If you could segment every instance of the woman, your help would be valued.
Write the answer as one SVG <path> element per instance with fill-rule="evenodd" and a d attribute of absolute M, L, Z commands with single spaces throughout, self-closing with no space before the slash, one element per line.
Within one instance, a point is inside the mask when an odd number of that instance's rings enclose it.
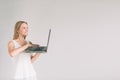
<path fill-rule="evenodd" d="M 27 53 L 24 52 L 24 50 L 33 45 L 34 44 L 32 44 L 26 40 L 26 36 L 28 35 L 28 26 L 27 22 L 23 21 L 19 21 L 15 24 L 14 33 L 13 40 L 12 40 L 8 43 L 8 47 L 9 55 L 11 56 L 15 63 L 15 72 L 13 78 L 15 80 L 37 80 L 36 77 L 36 73 L 33 67 L 32 63 L 34 63 L 34 62 L 40 55 L 39 53 L 35 54 Z"/>

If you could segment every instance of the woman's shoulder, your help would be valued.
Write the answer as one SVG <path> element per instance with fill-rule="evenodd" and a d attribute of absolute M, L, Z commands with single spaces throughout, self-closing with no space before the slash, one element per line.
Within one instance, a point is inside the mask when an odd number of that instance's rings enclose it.
<path fill-rule="evenodd" d="M 10 40 L 8 43 L 8 45 L 13 45 L 15 40 Z"/>
<path fill-rule="evenodd" d="M 12 40 L 8 42 L 8 47 L 10 47 L 14 45 L 14 44 Z"/>

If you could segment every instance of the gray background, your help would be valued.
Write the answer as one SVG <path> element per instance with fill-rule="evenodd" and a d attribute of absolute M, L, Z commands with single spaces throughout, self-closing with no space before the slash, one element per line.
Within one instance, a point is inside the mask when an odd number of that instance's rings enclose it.
<path fill-rule="evenodd" d="M 0 0 L 0 46 L 0 80 L 9 80 L 12 75 L 12 70 L 13 68 L 11 59 L 9 55 L 8 56 L 7 47 L 8 42 L 12 39 L 14 27 L 16 21 L 23 20 L 27 21 L 29 25 L 29 36 L 26 38 L 34 43 L 38 43 L 41 45 L 46 45 L 49 27 L 50 29 L 51 27 L 52 31 L 49 47 L 48 52 L 47 54 L 42 54 L 41 56 L 34 64 L 35 69 L 38 75 L 38 80 L 120 80 L 120 1 L 118 0 Z"/>

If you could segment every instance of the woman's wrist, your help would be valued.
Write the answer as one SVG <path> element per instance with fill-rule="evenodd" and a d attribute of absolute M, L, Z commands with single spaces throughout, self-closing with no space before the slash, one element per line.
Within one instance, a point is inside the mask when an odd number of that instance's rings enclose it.
<path fill-rule="evenodd" d="M 25 47 L 25 49 L 29 47 L 29 44 L 27 44 L 23 47 Z"/>

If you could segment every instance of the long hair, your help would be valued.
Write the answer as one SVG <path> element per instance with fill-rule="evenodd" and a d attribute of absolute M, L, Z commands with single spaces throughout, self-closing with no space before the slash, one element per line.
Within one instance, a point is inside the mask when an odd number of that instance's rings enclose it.
<path fill-rule="evenodd" d="M 19 36 L 19 35 L 18 31 L 23 23 L 27 24 L 27 22 L 23 21 L 19 21 L 17 22 L 16 23 L 14 28 L 14 32 L 13 39 L 17 39 Z M 25 35 L 24 40 L 26 37 Z"/>

